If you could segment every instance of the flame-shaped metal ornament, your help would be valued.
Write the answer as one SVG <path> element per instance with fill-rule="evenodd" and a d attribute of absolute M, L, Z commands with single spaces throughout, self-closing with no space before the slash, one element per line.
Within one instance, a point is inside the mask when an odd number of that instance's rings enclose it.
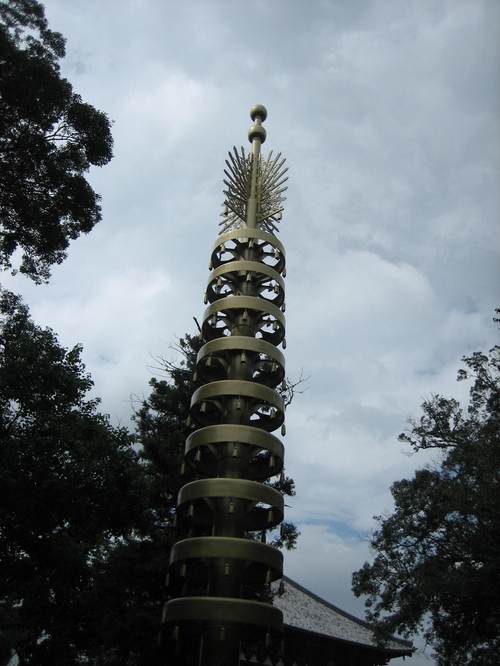
<path fill-rule="evenodd" d="M 198 353 L 196 375 L 205 382 L 192 396 L 190 418 L 197 428 L 186 439 L 185 464 L 194 470 L 198 478 L 182 487 L 177 498 L 177 525 L 186 536 L 172 547 L 169 572 L 169 600 L 165 605 L 163 619 L 172 650 L 171 663 L 202 666 L 235 666 L 239 661 L 241 641 L 260 643 L 268 653 L 278 653 L 281 645 L 282 613 L 270 603 L 257 599 L 271 582 L 282 576 L 282 552 L 264 543 L 266 531 L 277 528 L 283 518 L 283 496 L 265 482 L 283 471 L 283 444 L 272 432 L 284 424 L 284 404 L 276 388 L 284 379 L 284 357 L 278 346 L 285 346 L 284 288 L 285 250 L 274 234 L 282 213 L 287 169 L 280 154 L 262 160 L 259 150 L 267 135 L 262 125 L 268 112 L 259 104 L 250 110 L 254 124 L 248 133 L 252 148 L 250 155 L 234 148 L 226 161 L 224 215 L 221 232 L 212 250 L 206 297 L 208 304 L 203 317 L 202 332 L 204 344 Z"/>

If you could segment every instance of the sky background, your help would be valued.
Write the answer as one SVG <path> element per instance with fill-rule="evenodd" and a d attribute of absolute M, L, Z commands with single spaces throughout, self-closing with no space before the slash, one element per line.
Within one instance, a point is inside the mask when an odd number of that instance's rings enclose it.
<path fill-rule="evenodd" d="M 468 387 L 455 381 L 461 355 L 491 347 L 498 337 L 490 318 L 499 302 L 498 238 L 500 154 L 500 4 L 495 0 L 275 1 L 46 0 L 48 24 L 67 38 L 67 56 L 61 68 L 85 100 L 108 113 L 114 122 L 115 156 L 109 166 L 91 172 L 90 180 L 102 197 L 103 221 L 89 235 L 72 243 L 66 263 L 54 269 L 49 286 L 34 286 L 21 276 L 2 278 L 6 287 L 23 294 L 37 323 L 53 327 L 64 345 L 84 344 L 83 358 L 112 421 L 129 424 L 132 400 L 147 396 L 156 356 L 176 359 L 171 347 L 177 337 L 195 330 L 193 316 L 201 317 L 210 248 L 218 232 L 225 153 L 234 145 L 247 145 L 250 106 L 265 103 L 269 113 L 264 153 L 273 148 L 286 154 L 291 172 L 288 199 L 280 236 L 287 248 L 287 375 L 308 375 L 307 390 L 296 398 L 287 414 L 286 465 L 298 488 L 287 517 L 298 524 L 302 534 L 296 551 L 286 555 L 285 573 L 342 608 L 362 616 L 364 603 L 350 592 L 351 573 L 371 557 L 368 544 L 374 515 L 391 511 L 390 484 L 430 461 L 421 454 L 413 456 L 396 440 L 410 416 L 418 416 L 421 400 L 437 392 L 465 399 Z M 433 664 L 422 654 L 411 659 L 413 666 Z"/>

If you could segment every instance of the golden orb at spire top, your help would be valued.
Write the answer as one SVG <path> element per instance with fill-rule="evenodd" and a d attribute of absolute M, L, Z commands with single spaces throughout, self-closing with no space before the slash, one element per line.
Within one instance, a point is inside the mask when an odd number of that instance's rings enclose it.
<path fill-rule="evenodd" d="M 263 122 L 266 120 L 267 116 L 267 111 L 265 107 L 263 105 L 257 104 L 252 107 L 250 111 L 250 115 L 251 119 L 255 121 L 257 117 L 258 118 Z"/>

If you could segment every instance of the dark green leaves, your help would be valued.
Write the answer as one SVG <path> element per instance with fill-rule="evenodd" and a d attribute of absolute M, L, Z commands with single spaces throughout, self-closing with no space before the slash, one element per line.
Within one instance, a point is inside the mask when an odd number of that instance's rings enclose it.
<path fill-rule="evenodd" d="M 102 166 L 112 158 L 112 140 L 108 116 L 81 100 L 68 81 L 60 76 L 58 60 L 64 55 L 64 40 L 61 35 L 48 29 L 42 5 L 34 0 L 18 0 L 14 2 L 0 2 L 0 266 L 5 269 L 12 268 L 11 257 L 17 249 L 21 250 L 20 271 L 38 283 L 48 280 L 51 265 L 63 261 L 70 241 L 77 238 L 81 233 L 88 233 L 101 218 L 100 199 L 83 176 L 92 165 Z"/>
<path fill-rule="evenodd" d="M 2 492 L 0 515 L 0 623 L 0 652 L 14 649 L 23 664 L 79 663 L 79 655 L 93 650 L 95 641 L 88 618 L 101 612 L 100 603 L 95 593 L 97 585 L 97 562 L 104 561 L 117 544 L 139 532 L 148 519 L 148 487 L 127 429 L 113 427 L 107 417 L 96 411 L 98 400 L 87 397 L 92 382 L 81 361 L 81 348 L 66 349 L 60 346 L 53 331 L 35 326 L 26 308 L 14 294 L 3 292 L 0 301 L 0 485 Z"/>
<path fill-rule="evenodd" d="M 367 595 L 367 618 L 377 624 L 382 638 L 395 631 L 408 635 L 420 629 L 434 648 L 439 665 L 496 664 L 500 661 L 500 565 L 498 539 L 500 532 L 500 439 L 499 416 L 500 380 L 500 347 L 495 347 L 487 354 L 478 352 L 463 359 L 466 368 L 459 372 L 458 380 L 472 379 L 469 404 L 466 410 L 455 400 L 436 395 L 424 402 L 420 419 L 411 421 L 409 430 L 400 436 L 400 440 L 408 443 L 416 450 L 434 448 L 442 455 L 432 467 L 417 471 L 412 479 L 404 479 L 393 484 L 391 489 L 395 506 L 392 515 L 377 518 L 380 524 L 371 541 L 376 556 L 372 566 L 367 563 L 353 575 L 353 590 L 358 595 Z"/>

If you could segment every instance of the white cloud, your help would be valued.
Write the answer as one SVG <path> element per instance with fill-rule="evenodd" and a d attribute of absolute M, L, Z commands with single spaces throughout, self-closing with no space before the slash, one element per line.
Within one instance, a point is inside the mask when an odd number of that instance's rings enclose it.
<path fill-rule="evenodd" d="M 353 570 L 359 568 L 370 556 L 367 542 L 350 537 L 342 537 L 325 524 L 306 524 L 301 526 L 302 536 L 298 549 L 286 554 L 284 573 L 321 597 L 330 601 L 341 608 L 361 618 L 364 616 L 363 600 L 355 598 L 351 591 L 351 577 Z M 412 657 L 411 666 L 429 666 L 433 663 L 428 656 L 420 651 Z M 403 664 L 403 659 L 391 660 L 391 665 Z M 417 640 L 416 645 L 422 650 L 422 644 Z"/>
<path fill-rule="evenodd" d="M 200 316 L 210 248 L 217 231 L 225 150 L 246 142 L 249 106 L 262 101 L 269 107 L 267 147 L 282 150 L 290 162 L 290 192 L 282 234 L 288 252 L 287 305 L 287 366 L 292 377 L 303 367 L 310 378 L 307 392 L 296 399 L 288 414 L 287 465 L 299 488 L 292 512 L 303 522 L 336 520 L 360 534 L 372 527 L 371 515 L 390 509 L 389 484 L 424 463 L 422 456 L 406 457 L 395 439 L 410 415 L 418 416 L 420 401 L 434 391 L 466 397 L 467 386 L 455 384 L 455 372 L 462 354 L 491 346 L 496 336 L 490 318 L 497 302 L 500 273 L 495 239 L 499 209 L 500 135 L 498 120 L 499 6 L 486 1 L 316 3 L 314 10 L 299 1 L 245 3 L 210 2 L 162 3 L 115 2 L 46 0 L 49 24 L 69 38 L 64 72 L 84 97 L 115 119 L 116 156 L 110 165 L 90 176 L 103 196 L 103 222 L 87 237 L 74 242 L 66 262 L 55 270 L 50 286 L 35 289 L 20 278 L 7 281 L 10 288 L 23 292 L 39 322 L 51 324 L 68 346 L 80 341 L 105 409 L 126 423 L 130 414 L 129 393 L 146 394 L 150 355 L 167 355 L 174 338 L 193 328 L 192 315 Z M 350 553 L 360 557 L 365 546 L 327 534 L 324 525 L 305 526 L 299 552 L 288 556 L 290 574 L 306 585 L 316 585 L 309 573 L 319 566 L 324 579 L 340 579 L 345 588 L 334 603 L 349 603 Z M 330 551 L 319 563 L 315 549 L 324 537 Z"/>

